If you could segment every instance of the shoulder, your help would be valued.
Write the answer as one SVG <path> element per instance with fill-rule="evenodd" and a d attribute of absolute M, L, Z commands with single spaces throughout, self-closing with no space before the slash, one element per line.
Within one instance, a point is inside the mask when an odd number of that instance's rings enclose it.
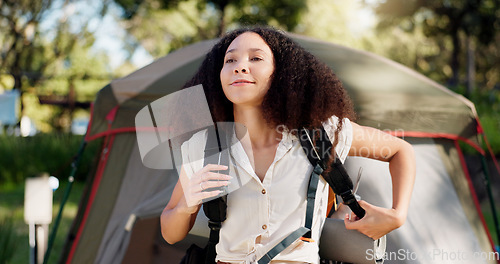
<path fill-rule="evenodd" d="M 353 127 L 351 121 L 347 118 L 343 118 L 342 123 L 341 130 L 337 132 L 338 140 L 337 144 L 335 147 L 336 153 L 342 162 L 344 162 L 348 154 L 352 144 L 353 140 Z M 323 122 L 323 126 L 331 142 L 335 142 L 336 132 L 339 127 L 339 118 L 336 116 L 332 116 Z"/>
<path fill-rule="evenodd" d="M 181 151 L 184 158 L 190 157 L 190 161 L 191 160 L 200 153 L 203 155 L 203 149 L 205 148 L 207 137 L 207 129 L 206 129 L 199 131 L 192 135 L 189 139 L 182 143 L 181 147 Z"/>
<path fill-rule="evenodd" d="M 339 124 L 339 118 L 336 116 L 332 116 L 323 122 L 323 126 L 328 133 L 330 133 L 330 131 L 335 132 Z M 352 128 L 351 121 L 347 118 L 343 118 L 342 121 L 342 130 L 352 130 Z"/>
<path fill-rule="evenodd" d="M 323 126 L 331 142 L 334 142 L 335 138 L 335 132 L 338 130 L 339 126 L 339 119 L 337 116 L 333 116 L 329 118 L 324 122 L 323 121 Z M 343 118 L 342 120 L 341 129 L 339 132 L 339 140 L 343 139 L 352 138 L 353 131 L 353 127 L 351 121 L 347 118 Z"/>
<path fill-rule="evenodd" d="M 185 144 L 194 145 L 198 145 L 206 142 L 207 136 L 207 129 L 203 129 L 203 130 L 196 132 L 190 139 L 183 143 L 183 145 Z"/>

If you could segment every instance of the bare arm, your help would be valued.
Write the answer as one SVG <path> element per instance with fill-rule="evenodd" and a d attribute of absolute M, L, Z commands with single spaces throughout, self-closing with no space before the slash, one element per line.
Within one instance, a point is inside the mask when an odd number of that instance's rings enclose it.
<path fill-rule="evenodd" d="M 367 212 L 366 216 L 362 219 L 358 221 L 353 221 L 345 219 L 347 229 L 356 229 L 368 236 L 377 239 L 402 225 L 406 219 L 415 177 L 416 168 L 413 147 L 405 141 L 376 129 L 362 126 L 352 123 L 353 129 L 353 140 L 349 155 L 354 156 L 360 156 L 388 162 L 392 180 L 392 190 L 393 204 L 391 209 L 382 208 L 374 206 L 363 201 L 359 203 Z"/>
<path fill-rule="evenodd" d="M 168 243 L 173 244 L 184 239 L 187 234 L 191 229 L 194 224 L 196 217 L 201 205 L 199 205 L 192 207 L 188 207 L 185 199 L 183 190 L 179 179 L 174 189 L 170 200 L 162 212 L 160 221 L 161 225 L 162 236 Z M 181 174 L 185 174 L 184 169 L 181 169 Z M 182 203 L 178 203 L 182 200 Z"/>
<path fill-rule="evenodd" d="M 227 175 L 211 172 L 213 170 L 224 170 L 228 168 L 221 165 L 213 165 L 209 164 L 188 178 L 185 171 L 182 167 L 179 179 L 174 189 L 170 200 L 162 212 L 160 219 L 162 236 L 168 243 L 173 244 L 184 239 L 193 226 L 195 222 L 197 214 L 201 206 L 201 200 L 218 195 L 220 191 L 204 192 L 205 189 L 228 185 L 230 177 Z M 215 179 L 222 181 L 210 181 Z M 186 194 L 184 191 L 184 186 L 186 189 Z"/>

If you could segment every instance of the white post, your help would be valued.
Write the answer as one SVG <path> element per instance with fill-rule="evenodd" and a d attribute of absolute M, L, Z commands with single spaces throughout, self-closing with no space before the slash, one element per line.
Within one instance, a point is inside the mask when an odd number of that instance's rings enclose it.
<path fill-rule="evenodd" d="M 53 192 L 51 187 L 50 187 L 48 175 L 45 174 L 40 177 L 27 178 L 26 181 L 24 210 L 24 217 L 25 221 L 29 226 L 30 261 L 30 263 L 37 264 L 43 263 L 44 256 L 48 243 L 48 226 L 52 220 L 52 208 Z"/>
<path fill-rule="evenodd" d="M 36 228 L 34 223 L 29 223 L 29 240 L 30 252 L 29 263 L 32 264 L 37 264 L 37 258 L 36 239 Z"/>

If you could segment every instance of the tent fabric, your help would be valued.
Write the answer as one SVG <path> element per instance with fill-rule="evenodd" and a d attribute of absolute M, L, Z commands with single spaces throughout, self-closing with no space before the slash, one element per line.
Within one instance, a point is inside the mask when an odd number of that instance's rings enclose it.
<path fill-rule="evenodd" d="M 122 250 L 122 257 L 124 253 L 123 243 L 127 243 L 130 232 L 125 229 L 130 218 L 145 218 L 155 215 L 159 215 L 169 198 L 177 180 L 177 176 L 169 175 L 172 171 L 151 170 L 143 166 L 139 154 L 135 134 L 119 134 L 115 140 L 113 150 L 106 165 L 106 169 L 103 173 L 98 189 L 99 189 L 84 227 L 92 230 L 88 231 L 84 228 L 82 232 L 86 234 L 78 240 L 78 246 L 72 257 L 73 263 L 112 263 L 118 259 L 114 256 Z M 113 252 L 112 256 L 106 255 L 107 252 Z M 122 156 L 123 152 L 129 155 Z M 102 241 L 100 244 L 95 241 Z"/>
<path fill-rule="evenodd" d="M 128 155 L 133 145 L 129 144 L 121 144 L 119 137 L 117 141 L 113 135 L 109 141 L 109 145 L 105 144 L 101 154 L 99 165 L 97 169 L 96 176 L 91 183 L 88 198 L 88 203 L 85 208 L 81 208 L 83 216 L 80 224 L 77 228 L 75 238 L 78 247 L 72 247 L 68 256 L 68 260 L 76 260 L 77 263 L 92 263 L 97 250 L 100 245 L 94 241 L 101 241 L 104 232 L 109 218 L 109 214 L 113 209 L 120 187 L 125 169 L 122 165 L 126 160 L 124 160 L 122 154 Z M 121 175 L 118 177 L 113 177 L 113 175 Z M 132 137 L 130 134 L 124 136 Z M 84 248 L 85 252 L 80 251 Z"/>
<path fill-rule="evenodd" d="M 477 202 L 477 198 L 469 175 L 466 167 L 465 161 L 460 161 L 463 157 L 457 141 L 453 144 L 445 140 L 440 140 L 442 141 L 435 145 L 439 152 L 446 169 L 456 191 L 459 194 L 458 197 L 468 219 L 469 223 L 478 223 L 483 222 L 483 225 L 485 225 L 482 215 L 477 213 L 477 210 L 481 208 Z M 478 225 L 471 225 L 477 235 L 481 233 L 482 226 Z M 491 240 L 491 236 L 487 238 Z"/>
<path fill-rule="evenodd" d="M 495 263 L 485 260 L 441 261 L 424 257 L 440 250 L 441 255 L 459 250 L 470 252 L 491 252 L 492 248 L 487 229 L 482 223 L 482 216 L 474 201 L 475 197 L 460 161 L 460 154 L 455 143 L 457 139 L 467 140 L 471 144 L 479 144 L 477 117 L 473 104 L 461 96 L 453 93 L 442 86 L 401 65 L 376 55 L 296 35 L 290 35 L 298 42 L 330 66 L 343 82 L 354 101 L 359 118 L 358 123 L 381 129 L 402 137 L 414 146 L 417 156 L 417 179 L 407 222 L 403 227 L 388 235 L 388 253 L 405 250 L 419 259 L 388 259 L 386 263 Z M 153 263 L 179 263 L 179 255 L 189 243 L 189 239 L 177 245 L 156 242 L 160 238 L 158 216 L 167 203 L 178 176 L 174 170 L 155 170 L 147 168 L 142 164 L 138 149 L 134 125 L 135 115 L 146 105 L 161 97 L 178 90 L 194 73 L 208 51 L 216 40 L 211 40 L 198 43 L 174 52 L 123 78 L 113 81 L 99 92 L 92 109 L 92 117 L 86 136 L 87 141 L 103 137 L 103 149 L 97 153 L 100 157 L 96 173 L 88 178 L 88 192 L 83 196 L 77 216 L 68 238 L 61 262 L 70 263 L 125 263 L 124 256 L 138 256 L 137 252 L 153 247 L 144 258 Z M 363 198 L 377 205 L 391 207 L 391 188 L 387 165 L 376 161 L 360 158 L 348 158 L 347 169 L 355 176 L 359 167 L 363 165 L 364 175 L 359 191 Z M 208 233 L 206 218 L 201 212 L 189 238 L 203 239 Z M 419 139 L 407 137 L 404 133 L 423 138 Z M 148 227 L 151 223 L 156 223 L 156 227 Z M 148 241 L 134 241 L 144 239 Z"/>
<path fill-rule="evenodd" d="M 126 243 L 131 232 L 122 232 L 125 230 L 130 231 L 130 225 L 134 223 L 136 218 L 146 218 L 159 215 L 170 197 L 177 180 L 176 176 L 167 174 L 163 171 L 157 170 L 145 170 L 140 164 L 141 160 L 139 154 L 137 144 L 134 144 L 134 149 L 127 165 L 121 188 L 106 228 L 96 259 L 100 263 L 119 263 L 118 259 L 115 255 L 123 256 L 126 249 Z M 113 255 L 108 253 L 113 251 Z"/>

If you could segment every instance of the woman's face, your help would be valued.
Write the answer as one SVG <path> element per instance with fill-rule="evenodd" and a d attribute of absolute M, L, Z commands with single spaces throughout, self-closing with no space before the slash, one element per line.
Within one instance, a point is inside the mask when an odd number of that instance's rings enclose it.
<path fill-rule="evenodd" d="M 264 40 L 257 34 L 253 32 L 245 32 L 234 39 L 227 49 L 224 59 L 224 63 L 220 73 L 221 84 L 226 97 L 235 105 L 260 106 L 266 93 L 269 90 L 271 82 L 271 76 L 275 70 L 273 53 Z"/>

